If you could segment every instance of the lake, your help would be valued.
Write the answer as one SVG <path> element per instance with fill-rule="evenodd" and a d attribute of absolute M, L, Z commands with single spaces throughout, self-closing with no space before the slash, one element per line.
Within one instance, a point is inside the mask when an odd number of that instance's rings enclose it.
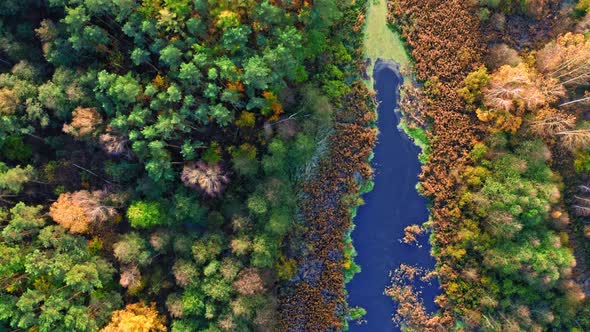
<path fill-rule="evenodd" d="M 350 331 L 363 331 L 380 332 L 401 330 L 392 323 L 391 318 L 394 311 L 394 301 L 383 293 L 385 288 L 390 284 L 389 272 L 403 263 L 433 268 L 435 261 L 430 255 L 430 246 L 425 235 L 421 237 L 422 248 L 402 243 L 405 226 L 412 224 L 421 224 L 428 219 L 427 200 L 419 195 L 415 189 L 421 166 L 418 160 L 419 150 L 405 134 L 397 129 L 399 113 L 394 112 L 398 101 L 399 89 L 402 79 L 386 63 L 377 61 L 374 72 L 375 88 L 380 104 L 378 108 L 378 126 L 380 132 L 372 164 L 375 174 L 373 191 L 364 195 L 365 205 L 359 207 L 355 221 L 356 227 L 352 234 L 353 242 L 358 254 L 355 260 L 363 270 L 347 285 L 350 307 L 361 306 L 367 310 L 367 314 L 364 318 L 367 322 L 360 325 L 350 321 Z M 431 286 L 418 282 L 421 287 L 426 307 L 432 311 L 436 308 L 433 302 L 434 297 L 439 293 L 437 284 Z"/>

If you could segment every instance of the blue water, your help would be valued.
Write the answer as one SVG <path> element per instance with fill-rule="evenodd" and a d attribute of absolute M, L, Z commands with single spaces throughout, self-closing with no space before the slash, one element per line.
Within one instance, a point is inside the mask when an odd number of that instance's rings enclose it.
<path fill-rule="evenodd" d="M 380 103 L 378 110 L 379 114 L 378 125 L 380 132 L 372 164 L 375 174 L 373 191 L 363 196 L 365 204 L 359 208 L 355 221 L 356 227 L 352 234 L 353 241 L 358 254 L 355 260 L 363 270 L 347 285 L 350 307 L 361 306 L 367 310 L 366 323 L 359 325 L 350 321 L 350 331 L 365 331 L 378 332 L 400 331 L 390 320 L 394 311 L 394 301 L 383 293 L 385 288 L 390 284 L 389 272 L 404 263 L 432 268 L 435 260 L 430 255 L 430 247 L 425 235 L 421 237 L 422 248 L 400 242 L 404 235 L 404 228 L 411 224 L 421 224 L 428 219 L 427 202 L 423 197 L 419 196 L 415 188 L 420 170 L 418 158 L 419 150 L 405 135 L 397 129 L 398 119 L 394 112 L 398 99 L 400 79 L 391 69 L 385 68 L 377 63 L 374 75 L 377 98 Z M 425 306 L 431 311 L 436 308 L 433 302 L 434 297 L 439 293 L 437 285 L 428 286 L 420 282 L 418 287 L 425 286 L 422 290 Z"/>

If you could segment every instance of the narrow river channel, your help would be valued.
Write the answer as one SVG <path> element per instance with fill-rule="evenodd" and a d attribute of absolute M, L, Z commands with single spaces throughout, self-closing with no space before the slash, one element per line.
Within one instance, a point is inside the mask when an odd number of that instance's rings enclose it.
<path fill-rule="evenodd" d="M 366 322 L 359 325 L 354 322 L 350 322 L 350 331 L 369 331 L 373 332 L 400 331 L 391 321 L 395 302 L 383 293 L 390 281 L 389 272 L 397 267 L 401 262 L 430 268 L 434 267 L 434 260 L 430 255 L 430 246 L 423 236 L 422 248 L 400 242 L 404 235 L 404 228 L 411 224 L 421 224 L 428 219 L 427 201 L 417 193 L 415 188 L 420 170 L 418 158 L 419 150 L 405 135 L 397 129 L 398 119 L 394 111 L 397 106 L 401 77 L 385 63 L 378 61 L 375 66 L 374 75 L 377 98 L 380 103 L 378 125 L 380 133 L 372 165 L 375 172 L 374 190 L 364 196 L 365 204 L 359 208 L 355 221 L 356 227 L 352 234 L 353 242 L 358 254 L 355 260 L 363 270 L 347 285 L 350 307 L 359 306 L 367 309 Z M 435 308 L 433 300 L 438 291 L 436 285 L 431 286 L 419 283 L 418 288 L 422 287 L 423 297 L 426 306 L 430 311 Z"/>

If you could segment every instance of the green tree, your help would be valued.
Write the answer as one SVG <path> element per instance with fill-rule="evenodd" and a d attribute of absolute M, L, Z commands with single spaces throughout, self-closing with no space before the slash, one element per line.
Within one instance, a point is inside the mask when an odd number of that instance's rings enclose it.
<path fill-rule="evenodd" d="M 21 242 L 25 239 L 29 239 L 37 235 L 41 228 L 46 224 L 45 219 L 41 217 L 42 206 L 28 206 L 21 202 L 10 209 L 11 220 L 9 222 L 2 230 L 2 235 L 5 240 L 10 243 Z"/>
<path fill-rule="evenodd" d="M 256 236 L 253 242 L 253 252 L 251 258 L 251 262 L 252 266 L 260 268 L 268 268 L 273 266 L 276 260 L 278 248 L 276 241 L 269 237 L 265 235 L 259 235 L 261 236 Z"/>
<path fill-rule="evenodd" d="M 222 251 L 225 243 L 224 238 L 220 234 L 212 233 L 213 234 L 208 234 L 194 243 L 192 249 L 193 256 L 198 265 L 202 265 L 216 258 Z"/>
<path fill-rule="evenodd" d="M 120 240 L 113 245 L 114 254 L 118 261 L 124 264 L 136 264 L 140 266 L 147 266 L 151 261 L 152 257 L 147 242 L 139 233 L 132 232 L 122 236 Z"/>
<path fill-rule="evenodd" d="M 472 105 L 480 105 L 483 100 L 483 94 L 482 89 L 489 83 L 491 79 L 485 66 L 482 66 L 467 76 L 464 81 L 465 86 L 458 91 L 472 109 L 474 106 Z"/>
<path fill-rule="evenodd" d="M 160 61 L 165 64 L 172 68 L 175 68 L 179 66 L 181 62 L 182 52 L 182 51 L 178 49 L 178 48 L 171 44 L 170 44 L 160 51 Z"/>
<path fill-rule="evenodd" d="M 256 159 L 256 147 L 248 143 L 244 143 L 231 151 L 232 159 L 232 165 L 236 172 L 241 175 L 248 176 L 254 176 L 258 171 L 258 162 Z"/>
<path fill-rule="evenodd" d="M 158 202 L 148 201 L 136 201 L 130 205 L 127 211 L 127 217 L 132 227 L 137 228 L 151 228 L 155 226 L 160 225 L 166 222 L 166 216 L 162 204 Z"/>
<path fill-rule="evenodd" d="M 88 251 L 86 242 L 83 238 L 69 234 L 61 226 L 53 225 L 44 228 L 39 207 L 28 207 L 20 203 L 11 210 L 13 216 L 3 231 L 3 236 L 11 236 L 11 243 L 0 241 L 0 277 L 3 281 L 3 286 L 0 290 L 0 320 L 15 329 L 39 329 L 39 331 L 95 331 L 107 323 L 111 312 L 121 305 L 121 298 L 116 291 L 112 291 L 114 268 L 104 259 L 93 255 Z"/>
<path fill-rule="evenodd" d="M 35 172 L 32 166 L 28 165 L 24 168 L 21 168 L 21 166 L 17 166 L 13 168 L 8 167 L 5 163 L 0 162 L 0 190 L 6 190 L 12 193 L 19 193 L 23 189 L 23 185 L 33 179 L 35 175 Z"/>
<path fill-rule="evenodd" d="M 267 89 L 271 80 L 271 71 L 266 64 L 262 58 L 258 56 L 254 56 L 247 60 L 244 66 L 243 82 L 249 87 L 253 89 L 263 90 Z"/>

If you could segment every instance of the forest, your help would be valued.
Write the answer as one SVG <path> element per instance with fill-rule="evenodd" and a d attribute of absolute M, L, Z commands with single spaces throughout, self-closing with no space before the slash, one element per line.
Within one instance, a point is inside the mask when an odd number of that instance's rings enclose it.
<path fill-rule="evenodd" d="M 344 238 L 351 225 L 350 209 L 358 204 L 356 195 L 371 172 L 367 163 L 376 131 L 371 129 L 374 112 L 370 91 L 360 83 L 362 59 L 359 49 L 362 3 L 334 0 L 307 1 L 121 0 L 9 0 L 0 2 L 0 331 L 267 331 L 299 328 L 306 325 L 316 329 L 344 326 L 348 310 L 344 293 L 344 272 L 355 271 Z M 336 298 L 324 305 L 319 291 L 330 286 Z M 318 188 L 328 181 L 333 190 L 329 197 L 319 197 Z M 310 268 L 322 275 L 315 282 L 309 279 Z M 338 203 L 331 209 L 321 207 L 325 199 Z M 305 309 L 316 316 L 295 319 Z M 304 243 L 303 237 L 315 238 L 318 243 Z M 315 265 L 330 256 L 324 267 Z M 328 239 L 330 248 L 318 247 Z M 331 160 L 344 163 L 338 169 Z"/>
<path fill-rule="evenodd" d="M 398 302 L 394 320 L 409 330 L 423 331 L 472 330 L 495 331 L 584 331 L 590 329 L 588 305 L 588 206 L 588 150 L 590 146 L 590 129 L 587 112 L 590 92 L 590 42 L 588 30 L 590 2 L 581 1 L 573 5 L 560 1 L 480 1 L 473 3 L 458 1 L 420 1 L 392 0 L 389 4 L 389 19 L 391 27 L 400 31 L 415 63 L 412 70 L 419 85 L 405 85 L 401 103 L 406 125 L 416 137 L 429 144 L 420 157 L 424 164 L 419 188 L 431 201 L 431 218 L 424 226 L 431 231 L 432 253 L 437 260 L 436 270 L 426 277 L 436 276 L 441 283 L 443 293 L 435 299 L 441 310 L 433 314 L 428 313 L 410 281 L 418 276 L 414 269 L 403 265 L 394 274 L 393 283 L 385 292 Z M 408 228 L 410 241 L 414 228 Z"/>
<path fill-rule="evenodd" d="M 356 210 L 373 186 L 372 152 L 378 138 L 375 92 L 368 86 L 363 41 L 367 2 L 344 0 L 8 0 L 0 1 L 0 331 L 114 331 L 345 331 L 364 311 L 348 305 L 346 284 L 360 269 L 351 237 Z M 429 313 L 410 280 L 419 274 L 402 263 L 385 291 L 396 302 L 393 322 L 410 331 L 590 331 L 590 283 L 588 264 L 590 253 L 590 96 L 590 1 L 506 0 L 388 0 L 389 27 L 401 35 L 411 58 L 400 102 L 405 129 L 422 147 L 419 191 L 429 199 L 430 219 L 422 226 L 409 226 L 407 239 L 428 229 L 437 267 L 423 278 L 438 278 L 442 289 L 436 313 Z"/>

